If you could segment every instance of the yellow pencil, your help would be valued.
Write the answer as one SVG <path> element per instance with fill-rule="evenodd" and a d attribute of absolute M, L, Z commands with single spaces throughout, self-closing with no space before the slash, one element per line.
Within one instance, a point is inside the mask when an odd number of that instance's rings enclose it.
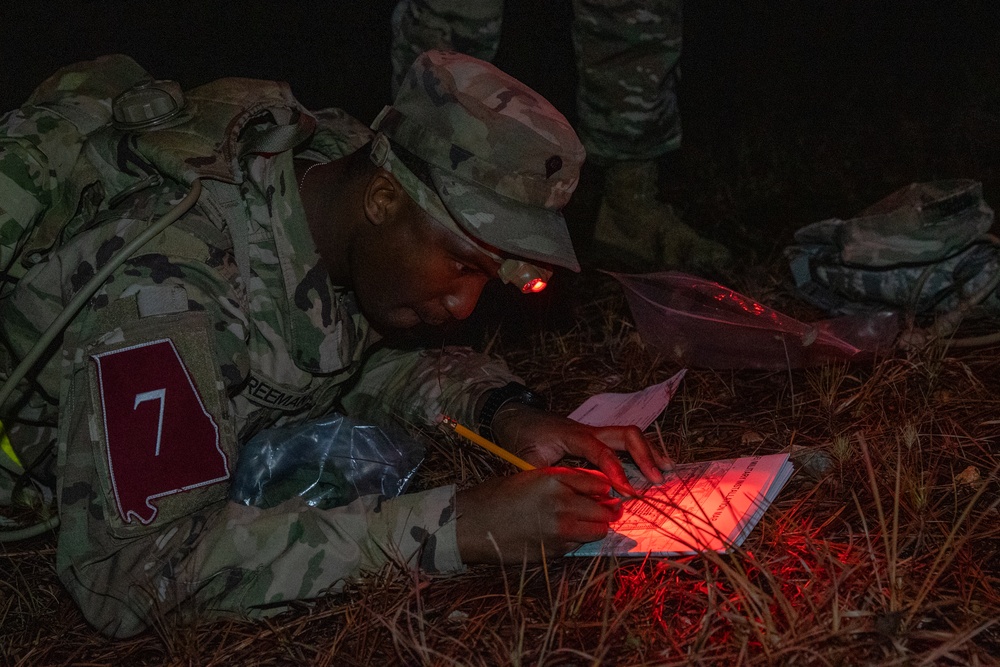
<path fill-rule="evenodd" d="M 471 442 L 484 448 L 494 454 L 523 470 L 534 470 L 536 467 L 467 428 L 448 416 L 442 415 L 442 419 L 443 423 L 450 427 L 458 434 Z"/>

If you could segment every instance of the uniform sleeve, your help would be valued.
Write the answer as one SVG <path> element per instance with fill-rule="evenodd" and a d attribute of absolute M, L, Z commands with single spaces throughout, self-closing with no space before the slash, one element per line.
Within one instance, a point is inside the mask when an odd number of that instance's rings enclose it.
<path fill-rule="evenodd" d="M 442 413 L 467 424 L 475 424 L 477 419 L 476 406 L 478 399 L 487 391 L 521 379 L 510 372 L 502 361 L 468 348 L 451 346 L 439 349 L 418 351 L 384 348 L 375 353 L 365 364 L 360 380 L 342 400 L 343 405 L 350 413 L 375 418 L 385 415 L 404 423 L 437 424 Z"/>
<path fill-rule="evenodd" d="M 205 618 L 230 612 L 254 617 L 291 600 L 312 598 L 341 587 L 347 579 L 391 564 L 441 573 L 461 569 L 455 533 L 454 489 L 445 487 L 392 500 L 367 495 L 344 507 L 320 510 L 294 499 L 270 509 L 254 509 L 228 502 L 229 480 L 239 451 L 228 398 L 247 374 L 245 320 L 238 307 L 239 297 L 223 274 L 234 269 L 227 264 L 214 267 L 164 252 L 185 244 L 172 227 L 147 247 L 150 253 L 126 263 L 67 331 L 63 352 L 59 426 L 58 494 L 61 524 L 56 571 L 89 621 L 103 633 L 121 638 L 136 633 L 170 610 L 179 609 Z M 48 284 L 39 274 L 35 292 Z"/>
<path fill-rule="evenodd" d="M 173 521 L 164 521 L 156 530 L 134 538 L 111 536 L 94 514 L 100 511 L 96 503 L 77 503 L 73 510 L 63 509 L 58 572 L 90 623 L 109 636 L 126 637 L 135 634 L 175 607 L 184 615 L 205 619 L 229 612 L 252 618 L 283 610 L 285 602 L 312 598 L 338 590 L 351 578 L 389 565 L 432 572 L 456 572 L 462 569 L 456 546 L 453 487 L 443 487 L 390 500 L 367 495 L 344 507 L 321 510 L 309 506 L 297 498 L 267 510 L 227 502 L 216 503 Z M 70 540 L 85 540 L 87 548 L 71 554 L 63 545 Z"/>

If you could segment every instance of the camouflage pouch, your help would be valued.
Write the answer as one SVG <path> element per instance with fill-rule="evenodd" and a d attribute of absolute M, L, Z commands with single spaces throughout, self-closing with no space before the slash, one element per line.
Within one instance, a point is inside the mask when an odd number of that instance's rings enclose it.
<path fill-rule="evenodd" d="M 1000 244 L 987 234 L 993 222 L 993 210 L 983 201 L 981 183 L 970 180 L 950 180 L 915 184 L 899 190 L 848 220 L 830 219 L 808 225 L 794 234 L 796 244 L 785 249 L 797 291 L 806 301 L 834 314 L 852 314 L 893 308 L 918 314 L 947 312 L 973 304 L 993 313 L 1000 313 L 1000 300 L 995 287 L 1000 278 Z"/>

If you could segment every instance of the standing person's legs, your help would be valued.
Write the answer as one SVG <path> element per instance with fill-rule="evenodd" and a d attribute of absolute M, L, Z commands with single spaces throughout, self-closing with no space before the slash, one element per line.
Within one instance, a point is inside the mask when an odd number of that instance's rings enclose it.
<path fill-rule="evenodd" d="M 392 17 L 392 41 L 391 56 L 393 68 L 392 90 L 395 94 L 411 64 L 420 53 L 433 48 L 453 50 L 491 62 L 496 54 L 499 44 L 503 10 L 503 0 L 401 0 L 394 9 Z"/>
<path fill-rule="evenodd" d="M 640 270 L 671 267 L 716 268 L 730 259 L 727 249 L 703 238 L 679 220 L 672 208 L 658 199 L 658 165 L 664 156 L 680 148 L 682 132 L 676 92 L 682 39 L 682 0 L 575 0 L 573 31 L 578 66 L 579 86 L 578 95 L 579 133 L 588 153 L 588 159 L 606 169 L 605 187 L 594 235 L 595 250 L 613 263 Z"/>
<path fill-rule="evenodd" d="M 681 125 L 676 93 L 682 37 L 681 0 L 574 0 L 573 40 L 578 64 L 579 88 L 577 98 L 579 121 L 578 131 L 590 157 L 604 162 L 650 160 L 679 148 L 681 143 Z"/>

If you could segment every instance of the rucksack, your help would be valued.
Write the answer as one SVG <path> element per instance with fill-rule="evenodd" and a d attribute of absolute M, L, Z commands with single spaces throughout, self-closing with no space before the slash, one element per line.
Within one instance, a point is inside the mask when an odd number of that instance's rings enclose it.
<path fill-rule="evenodd" d="M 797 293 L 808 302 L 832 314 L 858 314 L 895 309 L 918 321 L 922 316 L 934 322 L 922 331 L 912 331 L 900 341 L 905 348 L 934 336 L 951 336 L 962 319 L 977 315 L 1000 315 L 1000 240 L 988 233 L 993 223 L 993 211 L 983 199 L 981 182 L 958 179 L 912 184 L 897 191 L 848 220 L 828 219 L 808 225 L 795 232 L 795 244 L 785 249 Z"/>

